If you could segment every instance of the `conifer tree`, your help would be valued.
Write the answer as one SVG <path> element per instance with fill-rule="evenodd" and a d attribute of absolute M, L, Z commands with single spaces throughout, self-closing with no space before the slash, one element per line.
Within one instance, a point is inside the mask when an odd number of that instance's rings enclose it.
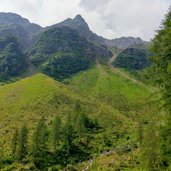
<path fill-rule="evenodd" d="M 13 159 L 16 159 L 17 143 L 18 143 L 18 129 L 16 129 L 14 134 L 12 140 L 11 148 L 12 154 Z"/>
<path fill-rule="evenodd" d="M 170 80 L 171 72 L 171 9 L 170 9 L 163 22 L 161 28 L 156 36 L 153 41 L 152 47 L 152 51 L 153 51 L 155 55 L 153 56 L 152 61 L 154 62 L 155 66 L 155 71 L 154 75 L 156 78 L 156 82 L 159 86 L 160 87 L 163 98 L 165 105 L 164 105 L 168 110 L 171 114 L 171 92 L 170 94 L 171 86 L 171 78 Z"/>
<path fill-rule="evenodd" d="M 72 120 L 71 115 L 68 114 L 67 116 L 67 120 L 64 126 L 64 140 L 65 146 L 67 153 L 68 156 L 70 152 L 70 150 L 72 143 L 73 140 L 75 135 L 74 134 L 74 128 Z"/>
<path fill-rule="evenodd" d="M 38 167 L 46 167 L 47 163 L 47 154 L 48 148 L 47 144 L 48 138 L 48 133 L 47 128 L 45 124 L 44 119 L 41 119 L 38 123 L 35 131 L 33 135 L 32 150 L 33 161 L 37 166 Z"/>
<path fill-rule="evenodd" d="M 161 132 L 163 141 L 161 147 L 163 162 L 164 167 L 166 167 L 165 169 L 171 164 L 170 159 L 171 161 L 170 153 L 171 155 L 171 133 L 170 135 L 171 129 L 171 7 L 164 19 L 160 29 L 155 37 L 153 41 L 152 47 L 152 51 L 153 51 L 155 55 L 152 59 L 153 62 L 155 67 L 154 74 L 155 78 L 155 82 L 159 87 L 160 88 L 162 97 L 161 102 L 163 109 L 166 109 L 166 113 L 168 113 L 166 122 L 165 127 L 166 128 L 163 128 Z"/>
<path fill-rule="evenodd" d="M 52 130 L 53 136 L 53 144 L 55 152 L 57 148 L 57 147 L 59 144 L 60 139 L 61 127 L 61 123 L 62 123 L 60 118 L 57 116 L 56 116 L 53 122 L 53 132 Z"/>
<path fill-rule="evenodd" d="M 20 133 L 18 137 L 18 144 L 17 155 L 17 159 L 18 161 L 22 161 L 26 156 L 28 153 L 27 144 L 28 146 L 28 130 L 26 126 L 24 125 L 21 129 Z"/>

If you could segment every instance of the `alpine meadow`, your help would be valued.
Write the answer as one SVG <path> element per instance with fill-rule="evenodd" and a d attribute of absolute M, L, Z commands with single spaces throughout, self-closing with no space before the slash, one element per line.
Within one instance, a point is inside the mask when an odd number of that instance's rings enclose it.
<path fill-rule="evenodd" d="M 152 3 L 137 1 L 137 2 L 126 0 L 123 4 L 117 0 L 99 1 L 77 0 L 72 3 L 68 0 L 61 2 L 48 1 L 28 0 L 23 2 L 15 0 L 15 6 L 8 1 L 2 0 L 0 9 L 0 29 L 0 171 L 7 171 L 171 171 L 171 165 L 171 45 L 171 11 L 169 1 L 165 0 L 161 1 L 156 0 Z M 153 19 L 141 19 L 150 11 L 146 9 L 152 10 L 149 14 Z M 32 21 L 37 21 L 38 25 L 21 16 L 29 16 Z M 40 26 L 40 22 L 47 23 L 44 27 Z M 76 16 L 62 21 L 67 16 L 72 16 Z M 116 5 L 110 12 L 112 3 Z M 112 36 L 113 38 L 105 38 L 105 35 Z M 55 25 L 55 17 L 59 19 Z M 91 30 L 99 30 L 97 34 Z M 59 10 L 64 5 L 63 11 Z M 128 23 L 129 17 L 133 18 Z M 128 7 L 129 11 L 124 12 Z M 122 22 L 121 26 L 117 24 Z"/>

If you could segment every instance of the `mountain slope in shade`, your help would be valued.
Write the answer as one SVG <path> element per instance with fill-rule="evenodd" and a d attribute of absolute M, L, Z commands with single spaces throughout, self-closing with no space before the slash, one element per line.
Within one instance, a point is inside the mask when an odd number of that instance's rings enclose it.
<path fill-rule="evenodd" d="M 82 70 L 84 70 L 88 68 L 94 63 L 96 58 L 102 58 L 106 59 L 111 56 L 112 56 L 112 53 L 105 47 L 96 45 L 88 41 L 83 37 L 80 36 L 76 30 L 65 27 L 60 28 L 58 27 L 51 27 L 43 33 L 42 34 L 37 42 L 31 49 L 28 54 L 29 58 L 33 64 L 45 73 L 58 79 L 62 79 L 70 76 Z"/>
<path fill-rule="evenodd" d="M 147 43 L 140 38 L 128 37 L 123 37 L 111 40 L 104 38 L 101 36 L 99 36 L 91 31 L 88 25 L 81 15 L 77 15 L 74 19 L 69 18 L 58 24 L 54 25 L 55 26 L 62 27 L 64 26 L 77 30 L 81 36 L 85 37 L 88 40 L 92 42 L 100 44 L 111 47 L 115 47 L 119 49 L 125 49 L 129 47 L 129 46 L 145 44 Z"/>
<path fill-rule="evenodd" d="M 148 50 L 143 49 L 131 48 L 127 48 L 118 55 L 113 63 L 113 66 L 126 69 L 129 70 L 141 70 L 147 67 L 147 65 L 148 67 L 150 63 L 149 56 L 151 55 Z"/>
<path fill-rule="evenodd" d="M 17 37 L 18 40 L 20 45 L 21 49 L 25 51 L 26 50 L 29 48 L 34 41 L 36 36 L 40 31 L 41 33 L 42 27 L 36 24 L 30 23 L 28 19 L 23 18 L 19 15 L 14 13 L 8 13 L 0 12 L 0 37 L 13 36 Z"/>
<path fill-rule="evenodd" d="M 6 80 L 10 78 L 10 77 L 14 77 L 18 76 L 23 72 L 26 70 L 27 66 L 26 60 L 24 55 L 22 53 L 19 48 L 19 45 L 17 39 L 14 37 L 7 37 L 9 38 L 1 39 L 0 40 L 0 80 Z"/>

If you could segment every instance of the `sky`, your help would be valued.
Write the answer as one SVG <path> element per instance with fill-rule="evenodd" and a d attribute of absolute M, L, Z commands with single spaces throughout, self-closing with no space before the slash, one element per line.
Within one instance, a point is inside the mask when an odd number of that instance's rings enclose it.
<path fill-rule="evenodd" d="M 126 36 L 140 37 L 143 39 L 148 41 L 153 38 L 155 34 L 155 30 L 159 29 L 161 22 L 168 10 L 171 5 L 171 0 L 0 0 L 0 12 L 13 12 L 19 14 L 24 17 L 29 19 L 30 21 L 41 25 L 45 27 L 62 21 L 68 18 L 74 18 L 76 14 L 81 14 L 86 21 L 89 25 L 90 29 L 97 34 L 110 39 Z"/>

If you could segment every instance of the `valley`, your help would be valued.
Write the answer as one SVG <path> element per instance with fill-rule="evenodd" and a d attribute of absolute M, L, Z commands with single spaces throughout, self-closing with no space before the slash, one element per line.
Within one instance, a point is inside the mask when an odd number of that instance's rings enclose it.
<path fill-rule="evenodd" d="M 168 154 L 163 137 L 167 137 L 166 133 L 170 131 L 170 127 L 166 126 L 169 119 L 165 105 L 169 103 L 170 96 L 168 88 L 170 84 L 167 73 L 170 73 L 170 62 L 167 63 L 163 62 L 161 66 L 168 66 L 161 69 L 158 61 L 161 61 L 155 56 L 160 40 L 153 44 L 153 41 L 147 42 L 138 37 L 122 37 L 114 39 L 107 39 L 94 33 L 81 15 L 77 15 L 73 18 L 69 18 L 61 22 L 45 27 L 32 23 L 27 19 L 15 13 L 10 13 L 0 12 L 0 171 L 7 171 L 125 171 L 156 171 L 169 169 L 169 163 L 163 156 L 166 150 Z M 158 86 L 164 78 L 168 81 L 162 88 Z M 167 57 L 171 54 L 167 52 Z M 163 89 L 168 90 L 162 92 Z"/>

